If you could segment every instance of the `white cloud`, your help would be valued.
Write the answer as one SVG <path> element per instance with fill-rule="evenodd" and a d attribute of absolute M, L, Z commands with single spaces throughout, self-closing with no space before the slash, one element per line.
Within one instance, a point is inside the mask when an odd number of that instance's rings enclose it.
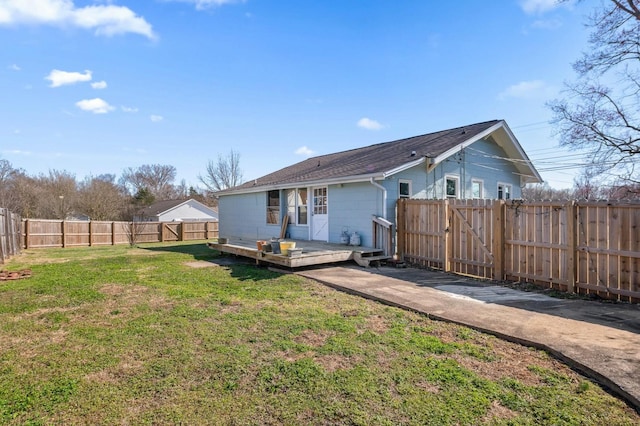
<path fill-rule="evenodd" d="M 121 106 L 121 110 L 124 112 L 129 113 L 136 113 L 139 111 L 138 108 L 134 107 Z"/>
<path fill-rule="evenodd" d="M 42 24 L 61 26 L 73 26 L 88 29 L 94 29 L 96 35 L 110 36 L 127 33 L 136 33 L 147 37 L 151 39 L 155 38 L 152 27 L 144 18 L 137 15 L 127 7 L 109 4 L 105 5 L 93 5 L 81 7 L 76 7 L 73 0 L 1 0 L 0 5 L 0 25 L 29 24 L 33 25 Z"/>
<path fill-rule="evenodd" d="M 84 73 L 85 74 L 77 72 L 68 72 L 55 69 L 50 72 L 50 74 L 44 78 L 51 81 L 50 88 L 59 87 L 63 85 L 67 85 L 74 84 L 80 82 L 90 81 L 92 78 L 92 72 L 86 69 Z"/>
<path fill-rule="evenodd" d="M 531 28 L 538 29 L 548 30 L 552 30 L 560 28 L 562 26 L 562 22 L 560 20 L 556 19 L 549 19 L 547 20 L 538 20 L 534 21 L 531 25 Z"/>
<path fill-rule="evenodd" d="M 91 87 L 94 89 L 103 89 L 107 88 L 107 84 L 106 81 L 101 81 L 97 82 L 91 83 Z"/>
<path fill-rule="evenodd" d="M 310 157 L 316 153 L 316 152 L 312 150 L 306 146 L 302 146 L 295 151 L 295 154 L 300 155 L 307 157 Z"/>
<path fill-rule="evenodd" d="M 368 130 L 379 130 L 383 128 L 384 126 L 378 122 L 374 120 L 364 117 L 357 121 L 357 126 Z"/>
<path fill-rule="evenodd" d="M 557 0 L 520 0 L 520 5 L 524 12 L 528 14 L 541 14 L 545 13 L 562 6 L 571 6 L 574 0 L 570 0 L 565 2 L 561 2 Z"/>
<path fill-rule="evenodd" d="M 20 71 L 21 69 L 21 67 L 16 64 L 13 64 L 8 67 L 8 68 L 14 71 Z"/>
<path fill-rule="evenodd" d="M 244 0 L 166 0 L 169 1 L 187 3 L 194 4 L 197 10 L 203 10 L 208 8 L 220 6 L 228 4 L 243 3 L 246 1 Z"/>
<path fill-rule="evenodd" d="M 164 118 L 163 116 L 159 115 L 150 115 L 150 120 L 153 122 L 159 122 L 163 120 Z"/>
<path fill-rule="evenodd" d="M 541 80 L 532 80 L 530 81 L 523 81 L 508 87 L 498 95 L 498 99 L 502 100 L 510 98 L 523 99 L 531 99 L 544 97 L 548 97 L 554 89 Z"/>
<path fill-rule="evenodd" d="M 82 110 L 91 112 L 95 114 L 102 114 L 107 113 L 115 109 L 115 108 L 107 103 L 107 102 L 100 98 L 89 99 L 83 100 L 76 102 L 76 106 Z"/>
<path fill-rule="evenodd" d="M 8 150 L 2 152 L 14 155 L 20 155 L 29 156 L 33 153 L 31 151 L 15 150 Z"/>

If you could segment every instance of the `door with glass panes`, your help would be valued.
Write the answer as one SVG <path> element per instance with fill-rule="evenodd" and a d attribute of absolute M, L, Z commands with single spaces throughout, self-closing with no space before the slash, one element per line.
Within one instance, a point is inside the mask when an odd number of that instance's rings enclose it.
<path fill-rule="evenodd" d="M 327 187 L 317 187 L 312 189 L 312 213 L 311 218 L 312 221 L 311 225 L 312 240 L 324 241 L 328 241 L 329 236 L 328 227 L 328 200 L 327 193 L 328 195 Z"/>

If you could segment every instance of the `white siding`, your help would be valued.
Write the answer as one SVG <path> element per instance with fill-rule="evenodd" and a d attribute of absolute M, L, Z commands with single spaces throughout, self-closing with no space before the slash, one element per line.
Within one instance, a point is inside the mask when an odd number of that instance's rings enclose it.
<path fill-rule="evenodd" d="M 220 197 L 218 206 L 220 222 L 219 223 L 219 235 L 222 237 L 236 237 L 246 239 L 269 239 L 273 237 L 279 237 L 280 231 L 280 225 L 267 225 L 266 220 L 266 193 L 262 192 L 258 193 L 231 195 Z"/>
<path fill-rule="evenodd" d="M 159 222 L 179 220 L 181 221 L 200 220 L 212 220 L 217 218 L 212 215 L 210 211 L 197 204 L 186 203 L 170 210 L 159 216 Z"/>

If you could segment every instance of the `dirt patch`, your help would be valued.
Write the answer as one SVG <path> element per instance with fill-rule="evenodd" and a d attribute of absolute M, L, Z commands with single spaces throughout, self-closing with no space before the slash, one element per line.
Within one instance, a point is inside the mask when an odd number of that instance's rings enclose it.
<path fill-rule="evenodd" d="M 315 361 L 322 366 L 324 370 L 330 373 L 339 370 L 343 370 L 351 368 L 356 362 L 352 359 L 347 357 L 333 354 L 335 355 L 322 355 L 314 358 Z"/>
<path fill-rule="evenodd" d="M 441 391 L 440 387 L 434 384 L 429 382 L 423 381 L 424 382 L 420 382 L 416 383 L 416 387 L 417 387 L 426 391 L 430 393 L 436 394 L 440 392 Z"/>
<path fill-rule="evenodd" d="M 119 315 L 131 312 L 132 308 L 139 305 L 146 304 L 151 308 L 157 310 L 173 308 L 174 303 L 159 295 L 149 294 L 149 288 L 144 286 L 134 285 L 106 284 L 99 289 L 100 292 L 109 297 L 99 305 L 104 313 L 104 318 L 108 318 L 112 315 L 117 314 Z"/>
<path fill-rule="evenodd" d="M 111 296 L 124 296 L 131 297 L 131 295 L 138 295 L 146 293 L 148 290 L 148 288 L 143 286 L 127 285 L 127 286 L 119 284 L 106 284 L 99 289 L 100 292 L 106 295 Z"/>
<path fill-rule="evenodd" d="M 203 268 L 213 267 L 217 267 L 221 266 L 217 264 L 212 262 L 206 261 L 192 261 L 184 263 L 184 265 L 193 268 Z"/>
<path fill-rule="evenodd" d="M 335 333 L 326 332 L 318 333 L 311 330 L 305 330 L 293 340 L 297 343 L 309 346 L 316 348 L 321 346 L 325 344 L 326 340 Z"/>
<path fill-rule="evenodd" d="M 372 315 L 366 318 L 366 329 L 378 334 L 384 334 L 389 330 L 389 326 L 387 320 L 383 316 L 377 315 Z"/>
<path fill-rule="evenodd" d="M 116 366 L 92 373 L 85 376 L 85 379 L 92 382 L 105 383 L 114 384 L 137 374 L 144 368 L 144 363 L 141 361 L 130 359 L 124 359 Z"/>
<path fill-rule="evenodd" d="M 517 413 L 502 405 L 497 401 L 493 401 L 491 406 L 483 419 L 482 423 L 492 423 L 496 421 L 503 420 L 509 420 L 518 417 Z"/>

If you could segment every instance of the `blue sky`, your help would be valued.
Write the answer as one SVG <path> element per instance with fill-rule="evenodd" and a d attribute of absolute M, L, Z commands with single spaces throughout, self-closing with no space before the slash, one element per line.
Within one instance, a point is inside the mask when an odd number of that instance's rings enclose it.
<path fill-rule="evenodd" d="M 494 119 L 505 119 L 545 180 L 555 187 L 571 187 L 578 157 L 559 148 L 545 103 L 561 95 L 563 82 L 575 78 L 570 64 L 585 50 L 588 33 L 583 24 L 595 3 L 591 1 L 558 5 L 555 0 L 463 0 L 459 2 L 366 0 L 147 0 L 91 1 L 69 0 L 0 0 L 0 157 L 31 174 L 47 173 L 50 169 L 65 170 L 80 178 L 107 173 L 120 174 L 124 168 L 150 164 L 172 164 L 188 185 L 199 185 L 197 176 L 204 173 L 207 161 L 237 150 L 246 181 L 317 154 L 324 154 Z"/>

